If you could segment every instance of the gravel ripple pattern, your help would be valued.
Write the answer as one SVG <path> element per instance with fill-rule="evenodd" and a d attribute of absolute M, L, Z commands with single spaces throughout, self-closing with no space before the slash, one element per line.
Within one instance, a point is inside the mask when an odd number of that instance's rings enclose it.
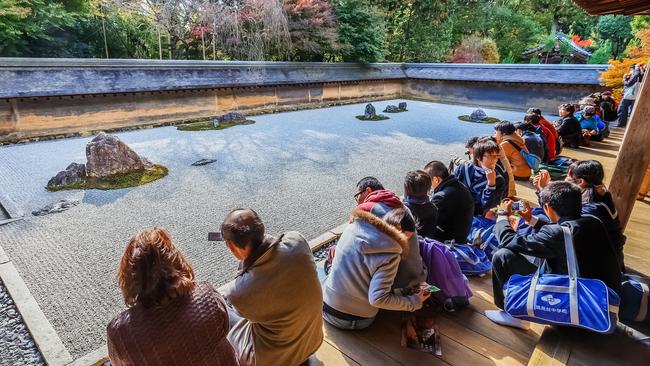
<path fill-rule="evenodd" d="M 62 199 L 81 201 L 79 205 L 61 213 L 39 217 L 32 216 L 0 227 L 0 243 L 19 271 L 36 300 L 75 359 L 101 346 L 105 341 L 105 326 L 124 305 L 116 284 L 118 262 L 129 238 L 144 227 L 161 226 L 168 230 L 194 267 L 199 280 L 207 280 L 218 286 L 232 279 L 238 265 L 224 244 L 207 242 L 207 232 L 216 230 L 227 212 L 238 207 L 252 207 L 260 214 L 270 234 L 296 229 L 309 239 L 344 222 L 354 204 L 353 193 L 355 183 L 364 176 L 375 175 L 389 188 L 401 193 L 406 171 L 420 168 L 434 158 L 448 163 L 452 155 L 463 156 L 465 142 L 470 136 L 493 134 L 493 126 L 458 122 L 457 115 L 471 113 L 476 107 L 409 101 L 409 112 L 391 115 L 391 120 L 370 123 L 357 121 L 354 116 L 364 111 L 364 104 L 255 116 L 257 123 L 218 131 L 183 132 L 171 126 L 120 133 L 119 137 L 139 154 L 169 167 L 169 176 L 141 187 L 107 191 L 98 190 L 47 192 L 44 187 L 49 179 L 72 162 L 85 163 L 85 145 L 92 137 L 48 141 L 0 147 L 0 193 L 7 195 L 27 213 Z M 523 119 L 524 112 L 484 109 L 489 115 L 508 120 Z M 197 167 L 190 164 L 203 158 L 216 159 L 216 163 Z M 402 100 L 373 103 L 379 109 Z"/>

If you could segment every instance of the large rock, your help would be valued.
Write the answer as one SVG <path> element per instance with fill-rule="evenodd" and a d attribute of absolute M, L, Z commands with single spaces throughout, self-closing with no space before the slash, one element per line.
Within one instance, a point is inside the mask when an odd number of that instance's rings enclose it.
<path fill-rule="evenodd" d="M 375 108 L 371 103 L 367 104 L 365 108 L 364 117 L 367 119 L 371 119 L 376 117 L 376 110 Z"/>
<path fill-rule="evenodd" d="M 60 172 L 47 183 L 48 187 L 54 187 L 64 185 L 70 185 L 82 182 L 86 176 L 86 169 L 84 164 L 71 163 L 66 169 Z"/>
<path fill-rule="evenodd" d="M 87 176 L 93 178 L 102 178 L 111 176 L 117 174 L 144 170 L 146 162 L 136 153 L 124 143 L 116 136 L 107 134 L 102 132 L 86 145 L 86 155 L 87 159 L 86 170 Z"/>
<path fill-rule="evenodd" d="M 239 113 L 235 112 L 230 112 L 221 116 L 215 117 L 212 121 L 213 127 L 217 127 L 222 124 L 227 123 L 237 122 L 241 122 L 246 120 L 245 116 Z"/>
<path fill-rule="evenodd" d="M 476 121 L 481 121 L 487 118 L 487 114 L 481 109 L 479 108 L 472 112 L 470 116 L 470 119 Z"/>
<path fill-rule="evenodd" d="M 407 109 L 407 103 L 405 102 L 401 102 L 398 104 L 398 108 L 402 111 L 408 110 Z"/>

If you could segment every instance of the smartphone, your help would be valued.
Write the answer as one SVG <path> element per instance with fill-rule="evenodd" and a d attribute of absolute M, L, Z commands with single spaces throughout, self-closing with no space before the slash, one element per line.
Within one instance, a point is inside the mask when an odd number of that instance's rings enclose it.
<path fill-rule="evenodd" d="M 423 289 L 424 292 L 432 293 L 440 291 L 441 290 L 437 287 L 432 285 L 430 285 L 424 288 Z"/>
<path fill-rule="evenodd" d="M 223 241 L 223 237 L 221 232 L 209 232 L 208 235 L 208 241 Z"/>

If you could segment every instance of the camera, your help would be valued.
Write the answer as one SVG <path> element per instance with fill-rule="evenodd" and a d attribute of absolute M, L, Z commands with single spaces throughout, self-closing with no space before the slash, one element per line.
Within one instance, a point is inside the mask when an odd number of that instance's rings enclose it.
<path fill-rule="evenodd" d="M 523 201 L 516 201 L 512 203 L 511 207 L 512 211 L 522 211 L 525 209 L 525 205 Z"/>

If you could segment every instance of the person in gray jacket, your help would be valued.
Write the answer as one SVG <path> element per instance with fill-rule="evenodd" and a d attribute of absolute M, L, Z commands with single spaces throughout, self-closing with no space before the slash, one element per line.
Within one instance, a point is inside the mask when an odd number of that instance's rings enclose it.
<path fill-rule="evenodd" d="M 363 329 L 371 325 L 379 309 L 410 311 L 418 310 L 430 295 L 421 290 L 413 294 L 405 294 L 391 289 L 396 276 L 400 260 L 408 254 L 408 238 L 397 228 L 369 212 L 356 208 L 351 215 L 351 222 L 343 232 L 339 240 L 331 271 L 323 284 L 323 320 L 340 329 Z M 403 206 L 390 211 L 392 216 L 409 213 Z"/>

